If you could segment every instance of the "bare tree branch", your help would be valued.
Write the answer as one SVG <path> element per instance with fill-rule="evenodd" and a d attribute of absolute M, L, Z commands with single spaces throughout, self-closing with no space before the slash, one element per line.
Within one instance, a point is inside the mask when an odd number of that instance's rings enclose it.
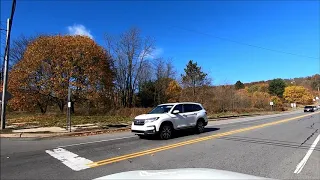
<path fill-rule="evenodd" d="M 143 38 L 140 34 L 140 30 L 136 28 L 133 28 L 122 34 L 117 38 L 112 37 L 108 35 L 105 36 L 107 47 L 107 51 L 112 55 L 114 60 L 115 60 L 114 64 L 116 69 L 116 84 L 117 88 L 121 93 L 121 99 L 122 106 L 126 106 L 131 107 L 133 104 L 133 99 L 134 93 L 141 79 L 142 74 L 143 70 L 142 70 L 145 65 L 148 55 L 149 57 L 154 49 L 154 41 L 150 38 Z"/>
<path fill-rule="evenodd" d="M 11 45 L 10 52 L 9 56 L 10 60 L 9 68 L 11 69 L 13 65 L 14 65 L 20 61 L 23 57 L 24 51 L 25 53 L 27 46 L 36 38 L 32 36 L 28 37 L 24 35 L 20 35 L 20 36 L 12 41 Z"/>

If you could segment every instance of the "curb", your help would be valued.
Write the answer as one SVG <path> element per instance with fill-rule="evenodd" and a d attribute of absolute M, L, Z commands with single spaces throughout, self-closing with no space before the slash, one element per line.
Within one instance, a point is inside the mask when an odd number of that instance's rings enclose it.
<path fill-rule="evenodd" d="M 69 136 L 76 136 L 89 135 L 93 135 L 109 133 L 119 132 L 126 131 L 130 130 L 130 127 L 126 127 L 124 128 L 110 129 L 101 130 L 85 131 L 66 133 L 60 134 L 56 136 L 53 137 Z"/>

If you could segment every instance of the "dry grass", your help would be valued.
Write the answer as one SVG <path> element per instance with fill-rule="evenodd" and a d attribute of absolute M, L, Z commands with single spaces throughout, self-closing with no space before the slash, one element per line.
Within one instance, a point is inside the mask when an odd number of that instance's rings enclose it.
<path fill-rule="evenodd" d="M 76 113 L 71 116 L 72 125 L 87 124 L 97 124 L 101 126 L 109 125 L 126 124 L 130 124 L 132 120 L 135 116 L 149 112 L 152 108 L 123 108 L 116 110 L 112 110 L 105 112 L 96 113 L 92 115 L 88 115 L 83 111 L 76 109 Z M 21 123 L 21 127 L 28 126 L 37 126 L 46 127 L 55 126 L 62 127 L 66 126 L 66 116 L 65 112 L 61 113 L 57 108 L 50 107 L 45 115 L 38 112 L 22 112 L 14 111 L 8 112 L 7 119 L 7 124 L 11 125 L 14 123 Z"/>
<path fill-rule="evenodd" d="M 23 126 L 34 125 L 44 127 L 56 126 L 60 127 L 64 127 L 66 124 L 66 115 L 60 114 L 44 114 L 46 115 L 41 114 L 19 113 L 10 113 L 7 118 L 8 119 L 7 121 L 8 125 L 12 125 L 14 123 L 23 123 Z M 105 125 L 115 124 L 119 124 L 123 123 L 128 124 L 130 123 L 132 118 L 128 117 L 116 116 L 105 115 L 101 116 L 81 116 L 77 115 L 75 116 L 71 116 L 72 125 L 86 124 L 90 123 L 91 124 L 97 124 L 97 123 L 102 126 Z"/>
<path fill-rule="evenodd" d="M 71 119 L 72 121 L 72 125 L 87 124 L 98 124 L 101 128 L 107 125 L 130 124 L 132 120 L 135 116 L 149 112 L 152 108 L 124 108 L 116 110 L 111 110 L 106 113 L 98 115 L 85 115 L 76 110 L 76 114 L 72 115 Z M 9 112 L 7 116 L 7 124 L 10 125 L 14 123 L 21 123 L 21 127 L 30 126 L 35 126 L 48 127 L 52 126 L 65 127 L 66 125 L 66 114 L 61 113 L 56 110 L 51 110 L 45 114 L 38 113 L 34 112 Z M 229 111 L 221 113 L 215 113 L 209 112 L 208 118 L 219 118 L 237 116 L 245 116 L 267 114 L 274 113 L 276 112 L 271 112 L 261 110 L 263 109 L 250 108 L 245 109 L 238 109 L 232 112 Z"/>
<path fill-rule="evenodd" d="M 134 118 L 134 117 L 139 115 L 141 114 L 145 114 L 151 111 L 153 109 L 151 108 L 120 108 L 122 109 L 113 110 L 108 113 L 108 114 L 113 115 L 123 116 L 126 117 L 130 117 Z"/>
<path fill-rule="evenodd" d="M 275 114 L 281 112 L 279 111 L 259 111 L 255 112 L 240 113 L 234 112 L 229 112 L 213 114 L 209 114 L 208 117 L 210 119 L 226 118 L 231 117 L 236 117 L 253 116 L 262 115 Z"/>

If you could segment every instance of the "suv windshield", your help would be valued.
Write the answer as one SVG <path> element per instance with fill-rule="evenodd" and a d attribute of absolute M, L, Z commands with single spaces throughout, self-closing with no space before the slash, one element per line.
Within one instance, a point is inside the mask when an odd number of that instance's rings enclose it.
<path fill-rule="evenodd" d="M 305 106 L 305 108 L 313 108 L 313 106 Z"/>
<path fill-rule="evenodd" d="M 157 114 L 168 113 L 171 109 L 173 106 L 174 105 L 161 105 L 159 106 L 158 106 L 155 108 L 150 112 L 148 113 L 151 114 Z"/>

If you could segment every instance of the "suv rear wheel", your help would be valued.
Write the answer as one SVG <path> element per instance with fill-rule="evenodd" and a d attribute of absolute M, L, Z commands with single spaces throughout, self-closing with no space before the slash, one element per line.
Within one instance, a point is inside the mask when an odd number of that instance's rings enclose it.
<path fill-rule="evenodd" d="M 198 119 L 195 129 L 197 133 L 203 133 L 204 132 L 205 124 L 204 126 L 204 121 L 200 119 L 199 121 Z"/>
<path fill-rule="evenodd" d="M 172 136 L 173 129 L 171 125 L 167 124 L 163 124 L 165 125 L 162 125 L 160 129 L 159 134 L 160 139 L 165 140 L 170 139 Z"/>

